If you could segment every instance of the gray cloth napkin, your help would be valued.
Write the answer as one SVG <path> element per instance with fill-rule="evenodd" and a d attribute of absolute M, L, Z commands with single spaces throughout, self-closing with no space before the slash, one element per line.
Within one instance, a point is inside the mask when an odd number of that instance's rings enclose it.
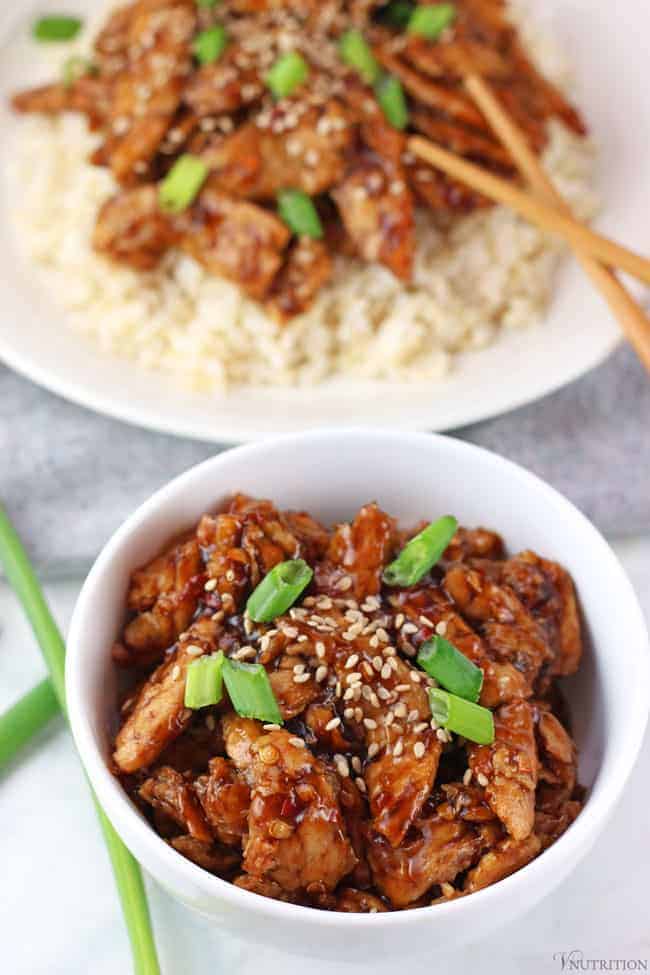
<path fill-rule="evenodd" d="M 62 400 L 0 366 L 0 495 L 42 572 L 59 575 L 85 571 L 114 529 L 151 493 L 179 472 L 225 448 L 148 432 L 100 416 Z M 650 381 L 629 349 L 622 346 L 598 369 L 556 394 L 499 418 L 456 431 L 457 436 L 499 452 L 534 471 L 573 500 L 609 536 L 650 533 Z"/>

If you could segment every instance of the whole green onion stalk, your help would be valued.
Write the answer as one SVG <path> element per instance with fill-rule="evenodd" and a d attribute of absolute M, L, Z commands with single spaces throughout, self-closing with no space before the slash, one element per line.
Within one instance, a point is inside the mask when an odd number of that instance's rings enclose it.
<path fill-rule="evenodd" d="M 22 604 L 47 664 L 51 680 L 51 689 L 62 712 L 66 715 L 65 686 L 65 646 L 61 635 L 48 607 L 36 576 L 21 542 L 2 505 L 0 505 L 0 558 L 9 582 Z M 91 790 L 92 796 L 111 862 L 131 944 L 135 975 L 160 975 L 160 971 L 141 872 L 136 861 L 119 838 Z M 31 728 L 40 727 L 43 713 L 51 713 L 53 705 L 51 695 L 40 685 L 6 714 L 3 722 L 8 724 L 10 715 L 19 715 L 19 726 L 15 732 L 13 745 L 19 744 Z"/>

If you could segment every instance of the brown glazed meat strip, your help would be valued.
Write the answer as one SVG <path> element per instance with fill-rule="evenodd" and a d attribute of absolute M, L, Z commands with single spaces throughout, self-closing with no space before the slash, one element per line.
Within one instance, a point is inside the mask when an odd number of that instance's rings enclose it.
<path fill-rule="evenodd" d="M 165 843 L 198 866 L 254 894 L 324 910 L 369 913 L 416 908 L 470 895 L 519 869 L 562 836 L 580 812 L 584 795 L 577 783 L 577 750 L 568 727 L 559 678 L 579 666 L 581 646 L 579 611 L 571 577 L 560 565 L 530 551 L 510 556 L 500 536 L 487 528 L 460 527 L 437 564 L 412 587 L 389 587 L 383 582 L 384 569 L 427 521 L 405 530 L 375 502 L 364 504 L 352 518 L 328 528 L 306 511 L 285 510 L 271 501 L 235 493 L 179 537 L 130 575 L 124 623 L 113 653 L 121 681 L 126 683 L 112 758 L 114 772 Z M 441 635 L 484 672 L 480 704 L 494 710 L 495 742 L 480 746 L 432 723 L 428 691 L 434 682 L 416 663 L 420 646 Z M 263 666 L 283 724 L 270 723 L 236 714 L 226 691 L 219 702 L 195 711 L 185 707 L 186 672 L 195 660 L 220 650 L 228 657 Z M 245 610 L 250 594 L 279 562 L 303 558 L 314 572 L 310 583 L 286 611 L 265 624 L 253 621 Z"/>

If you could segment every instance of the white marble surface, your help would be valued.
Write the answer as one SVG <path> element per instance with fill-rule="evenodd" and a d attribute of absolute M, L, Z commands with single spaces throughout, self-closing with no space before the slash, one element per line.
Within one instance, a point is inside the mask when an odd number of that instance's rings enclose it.
<path fill-rule="evenodd" d="M 62 721 L 57 721 L 0 779 L 0 865 L 0 926 L 4 971 L 17 975 L 125 975 L 131 971 L 129 951 L 109 867 L 80 768 Z M 468 975 L 477 971 L 507 975 L 561 972 L 561 962 L 553 956 L 561 951 L 582 950 L 585 959 L 640 959 L 650 967 L 650 926 L 648 922 L 647 872 L 650 859 L 650 835 L 647 824 L 650 772 L 650 738 L 647 734 L 642 755 L 620 805 L 607 830 L 591 854 L 555 894 L 514 925 L 496 930 L 493 936 L 450 957 L 441 957 L 431 945 L 431 959 L 437 973 Z M 152 884 L 148 885 L 155 930 L 164 975 L 204 975 L 236 970 L 239 975 L 286 975 L 298 971 L 299 960 L 240 944 L 198 920 Z M 5 585 L 0 582 L 0 710 L 44 675 L 44 667 L 27 626 Z M 615 544 L 650 618 L 650 538 Z M 80 582 L 76 579 L 46 587 L 59 624 L 66 627 Z M 327 975 L 333 966 L 309 962 L 310 975 Z M 349 972 L 343 945 L 338 972 Z"/>

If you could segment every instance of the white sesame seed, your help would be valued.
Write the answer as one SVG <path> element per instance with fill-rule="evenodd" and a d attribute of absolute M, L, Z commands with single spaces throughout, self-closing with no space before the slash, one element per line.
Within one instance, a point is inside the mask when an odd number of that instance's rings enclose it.
<path fill-rule="evenodd" d="M 325 726 L 325 731 L 331 731 L 338 727 L 341 723 L 340 717 L 333 717 Z"/>
<path fill-rule="evenodd" d="M 311 679 L 311 673 L 303 673 L 294 675 L 293 680 L 294 683 L 299 684 L 305 683 Z"/>
<path fill-rule="evenodd" d="M 175 681 L 179 678 L 181 673 L 181 669 L 179 665 L 177 663 L 173 668 L 171 672 L 171 679 Z"/>
<path fill-rule="evenodd" d="M 349 701 L 353 699 L 354 695 L 354 690 L 352 687 L 348 687 L 350 688 L 347 688 L 343 695 L 343 700 L 345 701 Z"/>
<path fill-rule="evenodd" d="M 463 776 L 463 784 L 467 786 L 471 783 L 472 777 L 472 771 L 469 767 L 465 772 Z"/>
<path fill-rule="evenodd" d="M 432 718 L 430 722 L 430 726 L 432 730 L 437 731 L 439 727 L 435 719 Z"/>
<path fill-rule="evenodd" d="M 393 710 L 396 716 L 400 718 L 405 718 L 407 715 L 407 705 L 402 701 L 396 704 Z"/>
<path fill-rule="evenodd" d="M 201 656 L 204 652 L 200 646 L 192 644 L 186 647 L 186 653 L 190 656 Z"/>
<path fill-rule="evenodd" d="M 420 716 L 418 709 L 413 709 L 408 712 L 407 719 L 409 723 L 417 722 Z"/>
<path fill-rule="evenodd" d="M 230 569 L 226 572 L 225 576 L 227 581 L 232 583 L 235 579 L 235 575 L 234 570 Z"/>
<path fill-rule="evenodd" d="M 351 670 L 355 667 L 359 660 L 359 654 L 351 654 L 347 659 L 344 666 L 346 670 Z"/>
<path fill-rule="evenodd" d="M 293 670 L 294 673 L 299 674 L 303 673 L 305 670 L 305 664 L 303 663 L 298 663 L 294 665 Z"/>
<path fill-rule="evenodd" d="M 406 622 L 401 628 L 401 633 L 405 635 L 416 633 L 418 629 L 416 625 L 410 622 Z"/>
<path fill-rule="evenodd" d="M 323 610 L 329 610 L 333 607 L 332 600 L 326 596 L 321 598 L 317 601 L 316 606 L 317 608 Z"/>
<path fill-rule="evenodd" d="M 355 709 L 351 707 L 349 707 L 344 710 L 343 715 L 346 721 L 347 720 L 352 720 L 354 717 Z"/>
<path fill-rule="evenodd" d="M 437 739 L 443 743 L 447 743 L 447 735 L 445 729 L 438 728 L 436 732 Z"/>
<path fill-rule="evenodd" d="M 405 618 L 403 613 L 399 613 L 395 618 L 395 626 L 398 630 L 401 627 L 404 622 Z"/>
<path fill-rule="evenodd" d="M 343 592 L 348 590 L 352 587 L 353 583 L 351 577 L 346 575 L 341 578 L 337 583 L 335 587 L 337 591 Z"/>
<path fill-rule="evenodd" d="M 441 620 L 436 624 L 435 629 L 436 633 L 441 636 L 444 636 L 447 630 L 447 623 L 445 620 Z"/>
<path fill-rule="evenodd" d="M 429 726 L 427 722 L 422 722 L 415 725 L 413 729 L 416 734 L 419 734 L 426 730 Z"/>
<path fill-rule="evenodd" d="M 391 692 L 387 688 L 383 686 L 379 686 L 377 689 L 377 694 L 380 699 L 384 701 L 388 700 L 391 696 Z"/>
<path fill-rule="evenodd" d="M 399 684 L 395 686 L 394 690 L 399 693 L 403 693 L 407 692 L 411 690 L 411 688 L 409 684 Z"/>
<path fill-rule="evenodd" d="M 326 648 L 324 642 L 319 641 L 315 644 L 315 648 L 317 656 L 322 659 L 326 653 Z"/>
<path fill-rule="evenodd" d="M 425 746 L 423 742 L 419 741 L 414 744 L 413 749 L 414 754 L 417 759 L 419 759 L 423 757 L 425 753 Z"/>
<path fill-rule="evenodd" d="M 394 722 L 395 716 L 391 710 L 385 714 L 384 719 L 384 725 L 387 727 L 391 725 Z"/>
<path fill-rule="evenodd" d="M 286 626 L 282 626 L 282 632 L 290 639 L 294 639 L 298 636 L 299 632 L 295 627 L 288 626 L 284 625 Z"/>
<path fill-rule="evenodd" d="M 338 774 L 342 777 L 348 777 L 350 773 L 348 764 L 347 759 L 342 755 L 338 754 L 334 756 L 334 762 L 336 766 Z"/>
<path fill-rule="evenodd" d="M 456 891 L 452 884 L 445 882 L 440 885 L 441 887 L 441 891 L 444 897 L 447 898 L 453 897 L 455 895 Z"/>
<path fill-rule="evenodd" d="M 208 592 L 212 591 L 216 588 L 217 584 L 217 580 L 215 578 L 211 578 L 206 581 L 204 586 L 204 590 Z"/>
<path fill-rule="evenodd" d="M 379 747 L 378 743 L 374 742 L 369 745 L 367 752 L 369 758 L 373 758 L 379 751 Z"/>
<path fill-rule="evenodd" d="M 377 723 L 374 719 L 368 718 L 364 718 L 363 723 L 365 727 L 369 730 L 375 730 L 377 727 Z"/>
<path fill-rule="evenodd" d="M 391 676 L 392 670 L 391 666 L 386 662 L 382 667 L 381 671 L 381 675 L 382 679 L 386 680 Z"/>
<path fill-rule="evenodd" d="M 364 780 L 359 776 L 354 780 L 360 792 L 364 794 L 367 792 L 366 784 Z"/>
<path fill-rule="evenodd" d="M 320 665 L 316 671 L 315 678 L 318 683 L 322 682 L 328 674 L 328 669 L 325 665 Z"/>
<path fill-rule="evenodd" d="M 484 787 L 484 788 L 488 786 L 489 782 L 488 778 L 482 773 L 478 773 L 476 777 L 478 782 L 480 786 Z"/>
<path fill-rule="evenodd" d="M 394 756 L 397 757 L 401 756 L 403 752 L 403 741 L 400 737 L 396 743 L 394 747 L 393 752 Z"/>
<path fill-rule="evenodd" d="M 354 671 L 346 675 L 346 683 L 349 685 L 360 683 L 362 680 L 362 675 L 359 671 Z"/>
<path fill-rule="evenodd" d="M 281 726 L 278 724 L 272 723 L 268 723 L 263 725 L 263 730 L 268 731 L 272 731 L 281 730 Z"/>
<path fill-rule="evenodd" d="M 421 681 L 421 675 L 415 670 L 411 670 L 410 673 L 410 679 L 415 683 L 419 684 Z"/>

